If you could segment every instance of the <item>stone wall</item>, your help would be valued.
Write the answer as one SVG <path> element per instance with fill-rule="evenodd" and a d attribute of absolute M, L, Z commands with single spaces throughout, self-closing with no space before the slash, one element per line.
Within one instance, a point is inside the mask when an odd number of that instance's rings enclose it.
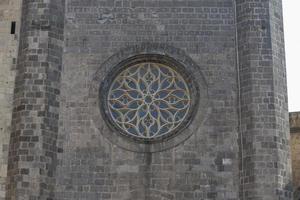
<path fill-rule="evenodd" d="M 240 113 L 241 119 L 240 133 L 241 141 L 240 145 L 241 161 L 241 198 L 246 199 L 292 199 L 291 166 L 290 159 L 288 113 L 286 80 L 283 29 L 282 8 L 280 0 L 272 0 L 268 1 L 262 0 L 253 1 L 237 0 L 237 22 L 238 44 L 239 73 L 240 83 Z"/>
<path fill-rule="evenodd" d="M 238 190 L 239 185 L 238 168 L 238 104 L 235 39 L 236 35 L 235 24 L 235 9 L 233 0 L 168 1 L 170 0 L 148 1 L 97 1 L 66 0 L 65 44 L 61 94 L 60 125 L 59 130 L 60 146 L 64 150 L 59 156 L 59 164 L 56 176 L 57 177 L 56 198 L 66 200 L 84 199 L 139 200 L 153 199 L 158 200 L 174 199 L 178 200 L 199 199 L 237 200 L 239 195 Z M 101 81 L 114 66 L 132 55 L 147 53 L 166 55 L 185 65 L 190 71 L 195 65 L 199 70 L 191 71 L 197 81 L 201 79 L 201 73 L 205 80 L 202 86 L 208 89 L 199 91 L 201 98 L 208 91 L 208 99 L 207 111 L 199 109 L 199 113 L 205 112 L 205 121 L 194 119 L 195 130 L 187 140 L 160 152 L 133 152 L 120 147 L 126 146 L 114 141 L 114 135 L 106 128 L 98 128 L 105 126 L 105 122 L 98 113 L 100 109 L 90 102 L 91 94 L 95 94 L 95 98 L 99 98 L 98 91 Z M 98 116 L 98 120 L 91 119 L 93 115 Z M 99 83 L 93 83 L 95 75 Z M 100 97 L 99 104 L 105 100 Z M 90 87 L 95 87 L 92 93 Z"/>
<path fill-rule="evenodd" d="M 37 1 L 22 1 L 22 23 L 20 35 L 20 44 L 17 62 L 13 59 L 16 54 L 17 40 L 12 44 L 7 43 L 17 37 L 4 32 L 5 41 L 1 39 L 1 55 L 5 61 L 0 70 L 12 75 L 1 77 L 2 82 L 0 88 L 8 89 L 0 105 L 5 112 L 3 119 L 3 150 L 0 155 L 2 183 L 3 198 L 6 169 L 8 166 L 6 200 L 34 200 L 38 199 L 77 200 L 87 199 L 134 200 L 171 200 L 212 199 L 217 200 L 292 199 L 291 168 L 289 150 L 288 118 L 281 1 L 277 0 L 140 0 L 41 0 Z M 138 57 L 146 57 L 145 53 L 157 58 L 171 59 L 190 74 L 187 80 L 197 84 L 191 94 L 199 100 L 199 106 L 188 125 L 173 136 L 162 141 L 139 143 L 119 134 L 104 117 L 107 110 L 103 110 L 105 102 L 103 90 L 108 89 L 107 78 L 126 61 Z M 1 4 L 0 17 L 9 12 L 12 1 L 3 0 Z M 10 31 L 9 24 L 1 22 L 0 27 Z M 9 70 L 14 68 L 16 62 L 16 79 L 14 83 L 14 73 Z M 14 84 L 14 98 L 11 96 Z M 8 147 L 9 132 L 11 140 Z"/>
<path fill-rule="evenodd" d="M 12 104 L 15 75 L 15 69 L 16 65 L 18 44 L 20 21 L 20 14 L 21 0 L 2 0 L 0 3 L 0 114 L 1 118 L 0 123 L 0 200 L 4 199 L 5 193 L 5 185 L 7 172 L 8 152 L 8 148 L 11 129 Z M 11 34 L 11 28 L 12 22 L 16 22 L 16 29 L 14 34 Z"/>
<path fill-rule="evenodd" d="M 22 1 L 22 18 L 20 32 L 20 38 L 14 92 L 12 116 L 12 123 L 9 147 L 8 166 L 8 175 L 6 195 L 6 200 L 27 199 L 52 199 L 54 194 L 55 180 L 54 175 L 57 163 L 57 143 L 59 102 L 60 84 L 60 72 L 62 68 L 62 53 L 64 21 L 64 0 L 40 0 L 38 1 Z"/>
<path fill-rule="evenodd" d="M 300 152 L 300 113 L 298 112 L 292 112 L 294 113 L 290 113 L 290 125 L 291 141 L 291 145 L 292 165 L 293 177 L 294 193 L 294 199 L 297 200 L 300 198 L 300 156 L 299 158 Z"/>

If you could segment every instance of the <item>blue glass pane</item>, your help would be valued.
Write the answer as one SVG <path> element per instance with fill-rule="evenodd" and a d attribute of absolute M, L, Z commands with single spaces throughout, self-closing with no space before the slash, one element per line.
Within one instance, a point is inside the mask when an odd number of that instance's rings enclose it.
<path fill-rule="evenodd" d="M 129 96 L 134 99 L 136 99 L 141 98 L 141 97 L 140 93 L 136 90 L 130 90 L 132 91 L 128 91 Z"/>

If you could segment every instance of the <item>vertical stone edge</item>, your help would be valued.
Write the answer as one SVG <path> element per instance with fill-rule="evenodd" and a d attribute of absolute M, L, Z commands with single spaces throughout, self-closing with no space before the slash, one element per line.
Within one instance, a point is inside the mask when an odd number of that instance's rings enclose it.
<path fill-rule="evenodd" d="M 28 199 L 32 200 L 37 199 L 45 199 L 49 200 L 53 199 L 54 194 L 55 180 L 54 176 L 57 163 L 57 153 L 58 151 L 56 142 L 58 133 L 59 107 L 60 85 L 62 65 L 63 42 L 64 20 L 64 0 L 42 0 L 38 1 L 23 1 L 22 8 L 20 37 L 13 102 L 12 123 L 12 128 L 9 147 L 6 198 L 7 200 Z"/>
<path fill-rule="evenodd" d="M 275 103 L 274 101 L 276 112 L 276 131 L 277 129 L 276 137 L 277 135 L 276 141 L 278 149 L 279 162 L 278 163 L 278 178 L 277 176 L 278 187 L 275 193 L 280 197 L 286 199 L 293 199 L 292 169 L 291 162 L 290 140 L 289 117 L 288 107 L 287 84 L 286 70 L 285 53 L 284 36 L 283 15 L 282 4 L 282 0 L 269 0 L 269 9 L 271 25 L 270 27 L 271 31 L 273 64 L 274 81 L 273 81 L 275 93 Z"/>
<path fill-rule="evenodd" d="M 240 170 L 240 198 L 244 200 L 249 199 L 264 199 L 268 200 L 281 199 L 292 199 L 291 172 L 289 145 L 288 115 L 284 49 L 281 0 L 259 0 L 255 1 L 249 0 L 236 0 L 236 12 L 238 55 L 238 64 L 240 87 L 240 115 L 241 119 L 240 128 L 240 135 L 241 139 L 240 148 L 241 161 Z"/>

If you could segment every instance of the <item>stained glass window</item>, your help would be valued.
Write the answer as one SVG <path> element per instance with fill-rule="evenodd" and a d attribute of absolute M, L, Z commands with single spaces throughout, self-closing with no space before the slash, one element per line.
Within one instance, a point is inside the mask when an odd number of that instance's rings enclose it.
<path fill-rule="evenodd" d="M 153 139 L 170 134 L 184 123 L 191 107 L 191 98 L 189 88 L 186 82 L 179 72 L 172 68 L 164 64 L 153 62 L 142 62 L 126 68 L 115 77 L 110 86 L 107 97 L 107 104 L 110 117 L 117 127 L 130 136 L 146 139 Z"/>

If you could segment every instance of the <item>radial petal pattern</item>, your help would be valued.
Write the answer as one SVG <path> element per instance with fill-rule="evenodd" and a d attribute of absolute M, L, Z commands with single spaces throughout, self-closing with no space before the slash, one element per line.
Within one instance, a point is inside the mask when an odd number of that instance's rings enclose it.
<path fill-rule="evenodd" d="M 111 117 L 117 127 L 125 132 L 125 133 L 138 138 L 151 139 L 163 136 L 170 134 L 180 126 L 184 121 L 189 112 L 191 104 L 191 101 L 189 88 L 183 77 L 175 70 L 163 64 L 152 62 L 143 62 L 127 68 L 119 73 L 112 83 L 108 93 L 108 109 Z"/>

